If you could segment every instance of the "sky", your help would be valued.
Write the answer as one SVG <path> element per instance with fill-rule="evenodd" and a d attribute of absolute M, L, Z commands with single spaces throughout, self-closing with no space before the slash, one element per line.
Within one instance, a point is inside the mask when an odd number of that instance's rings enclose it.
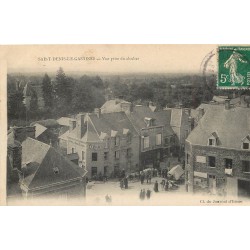
<path fill-rule="evenodd" d="M 64 71 L 76 72 L 113 73 L 199 73 L 203 61 L 210 52 L 216 50 L 216 45 L 32 45 L 14 45 L 12 46 L 0 46 L 0 59 L 6 60 L 9 73 L 16 72 L 51 72 L 56 71 L 59 67 L 63 67 Z M 60 60 L 61 57 L 72 58 L 77 57 L 82 60 Z"/>

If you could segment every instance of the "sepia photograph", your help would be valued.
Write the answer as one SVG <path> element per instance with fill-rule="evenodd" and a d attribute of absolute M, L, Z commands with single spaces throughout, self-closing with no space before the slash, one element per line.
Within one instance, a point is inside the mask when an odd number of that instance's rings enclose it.
<path fill-rule="evenodd" d="M 40 204 L 57 205 L 222 205 L 249 205 L 250 189 L 250 46 L 190 45 L 32 45 L 28 46 L 4 46 L 0 48 L 1 55 L 6 61 L 7 124 L 6 187 L 6 205 Z"/>

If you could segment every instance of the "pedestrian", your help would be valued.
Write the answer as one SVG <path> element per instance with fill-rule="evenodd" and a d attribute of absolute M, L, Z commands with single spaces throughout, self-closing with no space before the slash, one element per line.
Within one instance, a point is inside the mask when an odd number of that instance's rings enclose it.
<path fill-rule="evenodd" d="M 128 189 L 128 177 L 125 177 L 124 179 L 124 183 L 125 189 Z"/>
<path fill-rule="evenodd" d="M 120 181 L 120 188 L 123 189 L 124 187 L 124 180 L 122 178 Z"/>
<path fill-rule="evenodd" d="M 139 196 L 140 200 L 143 200 L 143 190 L 141 189 Z"/>
<path fill-rule="evenodd" d="M 145 198 L 145 189 L 141 189 L 140 196 L 139 195 L 140 199 L 141 200 L 143 201 Z"/>
<path fill-rule="evenodd" d="M 140 177 L 141 183 L 142 185 L 144 183 L 144 179 L 145 177 L 143 172 L 142 172 Z"/>
<path fill-rule="evenodd" d="M 159 192 L 158 187 L 158 182 L 156 181 L 154 185 L 154 190 L 155 192 Z"/>
<path fill-rule="evenodd" d="M 108 194 L 105 196 L 106 202 L 110 203 L 112 200 L 111 194 L 110 197 Z"/>
<path fill-rule="evenodd" d="M 148 189 L 146 193 L 147 200 L 148 199 L 150 199 L 151 194 L 151 190 Z"/>
<path fill-rule="evenodd" d="M 149 174 L 149 184 L 151 184 L 151 174 Z"/>
<path fill-rule="evenodd" d="M 145 189 L 143 189 L 142 192 L 142 200 L 146 199 L 145 198 L 145 194 L 146 195 Z"/>
<path fill-rule="evenodd" d="M 122 178 L 126 177 L 125 176 L 125 169 L 123 169 L 121 175 Z"/>
<path fill-rule="evenodd" d="M 165 179 L 162 179 L 161 184 L 160 182 L 162 189 L 163 191 L 164 189 L 165 183 Z"/>
<path fill-rule="evenodd" d="M 166 180 L 165 187 L 165 191 L 168 191 L 168 180 Z"/>

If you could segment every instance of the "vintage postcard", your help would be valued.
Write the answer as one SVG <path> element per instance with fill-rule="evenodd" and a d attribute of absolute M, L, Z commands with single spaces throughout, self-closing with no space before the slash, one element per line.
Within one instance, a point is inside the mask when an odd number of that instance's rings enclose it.
<path fill-rule="evenodd" d="M 1 123 L 0 204 L 5 205 L 147 205 L 222 205 L 229 206 L 250 204 L 250 45 L 31 45 L 14 45 L 12 46 L 0 46 L 0 102 L 1 106 L 0 119 Z"/>

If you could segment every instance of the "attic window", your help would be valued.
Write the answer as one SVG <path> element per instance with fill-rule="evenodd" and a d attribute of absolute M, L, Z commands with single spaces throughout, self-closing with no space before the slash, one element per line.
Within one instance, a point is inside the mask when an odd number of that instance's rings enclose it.
<path fill-rule="evenodd" d="M 249 150 L 250 148 L 249 143 L 250 145 L 250 137 L 248 134 L 246 137 L 242 139 L 242 147 L 241 145 L 242 149 L 247 150 Z"/>
<path fill-rule="evenodd" d="M 148 127 L 153 126 L 153 119 L 148 117 L 145 117 L 144 120 L 147 126 Z"/>
<path fill-rule="evenodd" d="M 218 140 L 219 138 L 216 132 L 213 132 L 209 138 L 208 139 L 208 145 L 210 146 L 214 146 L 218 145 Z"/>
<path fill-rule="evenodd" d="M 215 144 L 215 139 L 209 139 L 209 146 L 214 146 Z"/>
<path fill-rule="evenodd" d="M 53 170 L 54 174 L 58 174 L 59 172 L 59 171 L 58 167 L 54 167 Z"/>

